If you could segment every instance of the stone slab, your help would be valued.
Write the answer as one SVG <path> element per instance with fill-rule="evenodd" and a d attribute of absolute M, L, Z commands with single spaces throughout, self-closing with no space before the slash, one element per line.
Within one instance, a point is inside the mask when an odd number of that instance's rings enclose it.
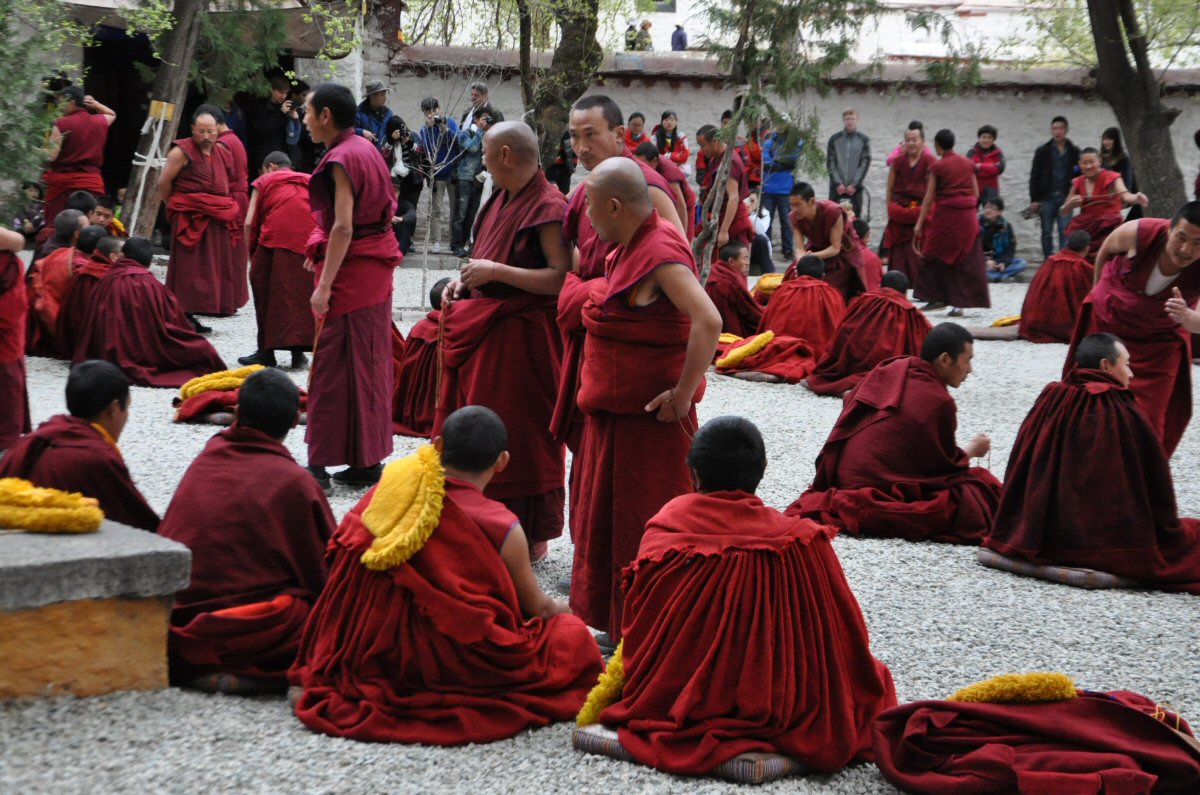
<path fill-rule="evenodd" d="M 56 535 L 18 532 L 0 532 L 0 610 L 21 610 L 67 601 L 121 597 L 135 598 L 169 596 L 187 586 L 190 580 L 191 552 L 184 545 L 149 532 L 105 520 L 97 533 Z"/>

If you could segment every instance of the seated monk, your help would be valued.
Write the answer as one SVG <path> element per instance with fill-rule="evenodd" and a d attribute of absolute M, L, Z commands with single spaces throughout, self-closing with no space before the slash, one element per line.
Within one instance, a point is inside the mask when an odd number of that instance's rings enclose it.
<path fill-rule="evenodd" d="M 596 643 L 584 623 L 541 592 L 532 572 L 525 533 L 512 512 L 482 494 L 491 477 L 508 464 L 507 433 L 497 414 L 481 406 L 467 406 L 449 415 L 433 444 L 387 466 L 380 481 L 344 518 L 330 543 L 330 579 L 308 622 L 291 679 L 303 689 L 294 709 L 301 722 L 315 731 L 365 741 L 456 745 L 502 740 L 534 727 L 574 717 L 603 665 Z"/>
<path fill-rule="evenodd" d="M 825 355 L 818 363 L 813 373 L 802 384 L 816 394 L 840 396 L 857 386 L 876 365 L 898 356 L 917 356 L 931 327 L 925 315 L 908 300 L 909 281 L 903 272 L 896 270 L 884 274 L 880 289 L 856 297 L 850 304 Z"/>
<path fill-rule="evenodd" d="M 1066 248 L 1047 258 L 1037 271 L 1028 289 L 1022 307 L 1018 333 L 1021 338 L 1038 343 L 1065 342 L 1069 343 L 1082 305 L 1093 285 L 1094 267 L 1087 259 L 1091 238 L 1087 231 L 1078 228 L 1069 235 Z"/>
<path fill-rule="evenodd" d="M 146 238 L 132 237 L 125 242 L 121 256 L 96 285 L 76 340 L 73 361 L 96 357 L 117 364 L 136 385 L 178 388 L 194 377 L 227 369 L 211 343 L 194 331 L 177 299 L 148 269 L 153 257 L 153 247 Z"/>
<path fill-rule="evenodd" d="M 412 326 L 403 345 L 403 356 L 395 360 L 395 377 L 393 393 L 393 427 L 396 434 L 428 439 L 433 427 L 438 389 L 438 340 L 443 291 L 452 280 L 448 276 L 437 281 L 430 290 L 429 296 L 431 311 Z"/>
<path fill-rule="evenodd" d="M 627 572 L 622 649 L 609 665 L 623 667 L 624 685 L 618 700 L 599 714 L 599 722 L 616 728 L 622 745 L 637 762 L 677 774 L 702 775 L 741 753 L 780 753 L 818 771 L 833 772 L 856 760 L 871 759 L 871 728 L 876 716 L 897 703 L 889 668 L 872 656 L 865 622 L 830 541 L 836 530 L 805 519 L 784 516 L 754 495 L 768 461 L 759 429 L 745 419 L 725 415 L 709 422 L 696 433 L 687 460 L 699 492 L 672 499 L 649 522 L 634 565 Z M 746 677 L 747 660 L 764 661 L 756 676 Z M 579 717 L 586 723 L 592 702 Z"/>
<path fill-rule="evenodd" d="M 124 243 L 124 237 L 105 236 L 99 241 L 86 261 L 76 264 L 59 313 L 57 334 L 63 350 L 68 358 L 73 354 L 82 324 L 87 312 L 95 286 L 116 260 L 120 258 Z M 84 243 L 84 234 L 79 241 Z"/>
<path fill-rule="evenodd" d="M 973 339 L 969 331 L 953 323 L 941 323 L 928 333 L 919 356 L 898 357 L 878 365 L 845 399 L 844 409 L 818 457 L 814 482 L 786 511 L 789 515 L 801 515 L 840 527 L 853 534 L 976 545 L 990 527 L 999 497 L 1000 483 L 987 469 L 970 467 L 970 459 L 983 456 L 990 450 L 990 438 L 978 433 L 962 450 L 956 444 L 956 405 L 947 388 L 957 388 L 972 371 Z"/>
<path fill-rule="evenodd" d="M 881 257 L 870 247 L 871 238 L 869 225 L 867 221 L 857 217 L 851 224 L 858 239 L 858 246 L 863 265 L 860 271 L 860 275 L 866 291 L 874 291 L 879 289 L 884 272 Z"/>
<path fill-rule="evenodd" d="M 1075 349 L 1075 368 L 1061 381 L 1047 385 L 1022 425 L 1012 448 L 996 518 L 983 544 L 1004 555 L 1037 563 L 1096 569 L 1170 590 L 1200 593 L 1200 520 L 1179 518 L 1168 458 L 1128 385 L 1133 378 L 1127 349 L 1115 335 L 1102 333 L 1085 336 Z"/>
<path fill-rule="evenodd" d="M 279 370 L 267 368 L 253 374 L 239 387 L 236 423 L 215 435 L 185 472 L 159 528 L 160 535 L 182 543 L 192 551 L 191 581 L 187 588 L 177 594 L 167 641 L 171 683 L 208 690 L 286 691 L 286 674 L 295 659 L 305 621 L 327 578 L 324 552 L 335 523 L 322 489 L 294 460 L 282 442 L 300 419 L 300 390 Z M 241 680 L 235 689 L 213 677 L 227 674 Z"/>
<path fill-rule="evenodd" d="M 705 290 L 722 317 L 722 332 L 745 337 L 756 333 L 763 315 L 763 308 L 751 297 L 747 285 L 750 263 L 750 247 L 741 241 L 731 241 L 720 249 L 720 258 L 712 263 Z"/>
<path fill-rule="evenodd" d="M 814 357 L 819 359 L 825 354 L 846 311 L 845 301 L 837 288 L 824 281 L 825 263 L 821 258 L 811 254 L 803 256 L 790 269 L 784 281 L 772 294 L 759 326 L 760 333 L 769 330 L 781 335 L 804 339 L 810 344 Z"/>
<path fill-rule="evenodd" d="M 69 284 L 75 257 L 75 246 L 82 231 L 87 225 L 87 217 L 78 210 L 63 210 L 55 220 L 53 244 L 55 248 L 45 256 L 35 260 L 26 273 L 28 312 L 28 322 L 26 338 L 26 354 L 58 358 L 61 354 L 57 331 L 58 315 Z"/>
<path fill-rule="evenodd" d="M 131 396 L 127 377 L 112 364 L 100 361 L 88 361 L 75 364 L 67 378 L 66 399 L 69 415 L 56 415 L 16 442 L 0 460 L 0 478 L 13 477 L 29 480 L 37 486 L 79 493 L 98 500 L 106 519 L 153 532 L 159 527 L 159 518 L 136 487 L 121 455 L 117 442 L 128 419 Z"/>

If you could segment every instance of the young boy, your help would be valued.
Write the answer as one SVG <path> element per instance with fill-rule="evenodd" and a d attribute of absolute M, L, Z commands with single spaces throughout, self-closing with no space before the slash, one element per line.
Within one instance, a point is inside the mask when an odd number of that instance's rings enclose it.
<path fill-rule="evenodd" d="M 982 205 L 990 199 L 999 197 L 999 175 L 1005 171 L 1006 161 L 1001 150 L 995 145 L 997 130 L 993 125 L 982 125 L 977 132 L 977 143 L 966 152 L 966 157 L 973 162 L 979 186 L 979 198 Z"/>
<path fill-rule="evenodd" d="M 775 272 L 772 256 L 772 244 L 769 236 L 771 224 L 771 215 L 759 206 L 759 193 L 752 192 L 743 202 L 747 208 L 755 234 L 750 250 L 750 264 L 762 274 Z"/>
<path fill-rule="evenodd" d="M 1000 197 L 995 196 L 984 202 L 983 214 L 979 217 L 980 227 L 981 243 L 985 253 L 988 281 L 995 283 L 1010 279 L 1026 269 L 1026 260 L 1015 256 L 1016 238 L 1012 227 L 1003 216 L 1004 202 Z"/>

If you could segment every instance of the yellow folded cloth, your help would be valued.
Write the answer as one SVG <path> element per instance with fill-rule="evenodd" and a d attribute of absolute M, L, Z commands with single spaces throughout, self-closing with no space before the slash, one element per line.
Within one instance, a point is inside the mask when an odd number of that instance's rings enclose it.
<path fill-rule="evenodd" d="M 1013 315 L 1000 318 L 992 322 L 991 326 L 996 328 L 1014 325 L 1020 321 L 1021 317 L 1020 315 Z"/>
<path fill-rule="evenodd" d="M 46 533 L 87 533 L 97 531 L 105 517 L 96 500 L 79 494 L 50 488 L 37 487 L 29 481 L 17 478 L 2 478 L 0 482 L 0 528 L 15 529 Z"/>
<path fill-rule="evenodd" d="M 771 331 L 767 331 L 750 338 L 749 342 L 729 351 L 726 356 L 716 361 L 716 368 L 733 368 L 749 357 L 757 353 L 773 340 L 775 334 Z"/>
<path fill-rule="evenodd" d="M 230 391 L 240 388 L 241 384 L 253 373 L 263 369 L 263 365 L 252 365 L 242 368 L 216 372 L 191 379 L 180 388 L 180 397 L 186 399 L 210 391 Z"/>
<path fill-rule="evenodd" d="M 425 445 L 411 455 L 388 464 L 385 468 L 371 501 L 362 515 L 363 523 L 376 539 L 360 560 L 368 569 L 382 571 L 401 565 L 423 548 L 439 523 L 445 495 L 445 473 L 440 461 L 440 455 L 432 445 Z"/>
<path fill-rule="evenodd" d="M 784 273 L 768 273 L 760 276 L 755 285 L 754 291 L 762 295 L 770 296 L 783 281 Z"/>
<path fill-rule="evenodd" d="M 1030 703 L 1068 700 L 1077 697 L 1075 685 L 1069 676 L 1055 672 L 1033 672 L 1021 674 L 1003 674 L 961 689 L 949 697 L 947 701 L 999 703 Z"/>

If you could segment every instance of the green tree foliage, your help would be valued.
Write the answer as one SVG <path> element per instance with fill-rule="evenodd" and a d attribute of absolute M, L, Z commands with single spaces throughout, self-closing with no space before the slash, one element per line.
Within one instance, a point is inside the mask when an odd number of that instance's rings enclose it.
<path fill-rule="evenodd" d="M 1099 63 L 1091 26 L 1085 23 L 1089 14 L 1087 0 L 1063 0 L 1029 7 L 1030 18 L 1024 35 L 1005 42 L 1009 47 L 1024 54 L 1018 61 L 1026 66 L 1093 68 Z M 1200 62 L 1200 7 L 1195 0 L 1135 0 L 1134 4 L 1151 61 L 1156 69 L 1192 67 Z"/>
<path fill-rule="evenodd" d="M 516 50 L 520 45 L 519 37 L 521 0 L 413 0 L 408 6 L 404 31 L 406 42 L 413 44 L 457 45 Z M 532 24 L 532 49 L 544 50 L 553 48 L 559 37 L 558 19 L 563 7 L 573 2 L 586 6 L 585 0 L 529 0 L 527 5 Z M 598 21 L 600 30 L 617 30 L 617 22 L 633 18 L 645 4 L 629 0 L 601 0 L 598 7 Z M 619 48 L 619 41 L 600 42 L 607 49 Z"/>

